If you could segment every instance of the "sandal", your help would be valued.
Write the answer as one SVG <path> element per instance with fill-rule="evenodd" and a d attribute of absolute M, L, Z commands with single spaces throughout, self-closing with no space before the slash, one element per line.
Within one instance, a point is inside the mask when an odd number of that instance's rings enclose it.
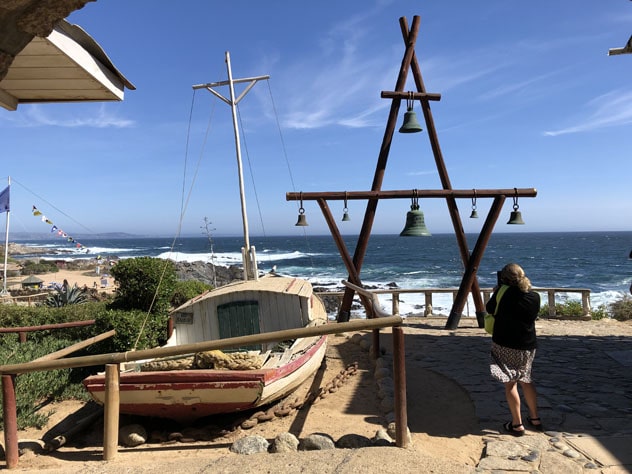
<path fill-rule="evenodd" d="M 502 425 L 505 432 L 510 433 L 511 435 L 519 437 L 520 436 L 522 436 L 526 433 L 522 424 L 515 425 L 514 426 L 510 420 L 509 422 L 505 423 Z M 519 427 L 523 427 L 523 429 L 518 429 L 516 428 L 521 428 Z"/>
<path fill-rule="evenodd" d="M 536 430 L 539 431 L 543 431 L 543 426 L 541 421 L 539 417 L 532 418 L 528 416 L 527 415 L 527 420 L 528 424 Z"/>

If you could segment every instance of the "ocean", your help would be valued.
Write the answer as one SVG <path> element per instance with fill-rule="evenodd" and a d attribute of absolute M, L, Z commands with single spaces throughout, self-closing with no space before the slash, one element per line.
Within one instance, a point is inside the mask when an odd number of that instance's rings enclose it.
<path fill-rule="evenodd" d="M 535 287 L 586 288 L 591 290 L 591 304 L 593 308 L 613 302 L 628 293 L 632 277 L 632 232 L 553 232 L 549 233 L 494 233 L 485 251 L 478 273 L 480 288 L 491 288 L 495 285 L 497 271 L 510 262 L 520 263 Z M 451 234 L 439 234 L 429 237 L 400 237 L 396 235 L 373 235 L 370 239 L 360 276 L 364 284 L 384 289 L 392 282 L 402 289 L 435 287 L 446 288 L 458 287 L 464 271 L 455 235 Z M 165 238 L 80 239 L 84 248 L 78 251 L 62 239 L 40 240 L 12 240 L 19 244 L 47 249 L 51 252 L 39 257 L 53 259 L 95 259 L 98 255 L 104 259 L 143 256 L 167 258 L 177 261 L 201 261 L 222 265 L 240 265 L 243 239 L 239 237 L 214 237 L 210 240 L 205 237 Z M 340 281 L 349 276 L 331 236 L 298 236 L 250 237 L 251 242 L 256 248 L 259 271 L 267 272 L 275 266 L 278 273 L 308 279 L 315 286 L 324 286 L 330 289 L 341 288 Z M 403 316 L 412 312 L 414 307 L 423 304 L 423 294 L 401 296 L 400 311 Z M 434 313 L 449 315 L 452 303 L 451 294 L 434 294 Z M 357 240 L 357 236 L 346 236 L 345 243 L 352 256 Z M 465 315 L 473 316 L 475 311 L 471 299 L 464 310 Z M 560 299 L 580 299 L 577 293 L 561 293 Z M 390 295 L 380 295 L 385 308 L 390 309 Z M 477 235 L 467 235 L 468 245 L 473 249 Z M 543 303 L 548 302 L 543 294 Z"/>

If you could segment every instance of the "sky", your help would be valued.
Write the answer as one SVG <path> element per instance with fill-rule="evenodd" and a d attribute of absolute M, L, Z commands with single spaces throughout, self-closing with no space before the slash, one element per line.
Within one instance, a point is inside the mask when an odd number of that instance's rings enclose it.
<path fill-rule="evenodd" d="M 518 200 L 525 226 L 506 225 L 513 203 L 507 198 L 494 232 L 591 231 L 632 231 L 632 200 L 630 196 L 630 158 L 632 147 L 632 55 L 607 56 L 609 48 L 623 47 L 632 33 L 632 0 L 443 1 L 360 0 L 308 2 L 188 0 L 180 3 L 143 0 L 98 0 L 71 14 L 67 20 L 82 27 L 97 41 L 136 90 L 127 90 L 122 102 L 20 105 L 14 113 L 0 108 L 0 137 L 3 147 L 1 182 L 11 177 L 10 232 L 50 232 L 50 226 L 31 214 L 33 204 L 58 227 L 71 234 L 122 232 L 147 236 L 202 235 L 205 217 L 214 236 L 239 235 L 242 230 L 235 147 L 230 107 L 205 90 L 194 91 L 192 85 L 227 80 L 225 53 L 229 51 L 234 79 L 270 74 L 270 80 L 257 83 L 239 103 L 241 144 L 250 231 L 254 235 L 328 234 L 327 226 L 316 202 L 303 203 L 309 227 L 296 227 L 298 203 L 286 201 L 286 192 L 370 191 L 391 102 L 379 93 L 394 90 L 404 48 L 398 18 L 422 17 L 416 52 L 427 91 L 442 95 L 431 107 L 443 157 L 453 189 L 537 188 L 537 197 Z M 419 104 L 414 105 L 424 132 L 394 135 L 382 190 L 442 189 Z M 380 200 L 372 232 L 394 234 L 401 232 L 410 200 Z M 454 231 L 445 199 L 420 199 L 428 230 L 434 234 Z M 344 202 L 328 202 L 343 234 L 358 234 L 367 202 L 348 201 L 349 222 L 341 222 Z M 470 219 L 471 199 L 457 200 L 465 232 L 479 233 L 492 199 L 477 199 L 478 219 Z M 405 90 L 415 90 L 411 73 Z M 229 88 L 217 88 L 227 97 Z"/>

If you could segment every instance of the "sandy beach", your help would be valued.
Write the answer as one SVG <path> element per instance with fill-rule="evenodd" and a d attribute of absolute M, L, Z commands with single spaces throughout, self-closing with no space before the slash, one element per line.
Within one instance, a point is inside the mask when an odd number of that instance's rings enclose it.
<path fill-rule="evenodd" d="M 60 269 L 56 272 L 38 274 L 33 275 L 43 281 L 42 286 L 46 287 L 53 284 L 57 284 L 61 285 L 66 280 L 71 286 L 76 285 L 81 288 L 96 289 L 100 292 L 113 293 L 116 287 L 115 280 L 111 275 L 101 272 L 97 274 L 94 267 L 90 267 L 82 270 L 76 270 Z M 11 277 L 7 278 L 7 285 L 9 289 L 20 288 L 22 281 L 27 277 L 23 276 Z"/>

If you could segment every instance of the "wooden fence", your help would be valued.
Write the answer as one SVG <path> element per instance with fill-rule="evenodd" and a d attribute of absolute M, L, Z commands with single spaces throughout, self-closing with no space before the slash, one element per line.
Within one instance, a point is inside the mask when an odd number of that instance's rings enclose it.
<path fill-rule="evenodd" d="M 401 318 L 396 315 L 363 320 L 358 319 L 342 323 L 332 323 L 316 326 L 278 331 L 189 344 L 126 352 L 64 358 L 59 358 L 68 354 L 72 347 L 27 363 L 0 365 L 0 376 L 2 384 L 6 468 L 11 469 L 17 467 L 19 454 L 18 449 L 15 379 L 18 374 L 39 371 L 106 365 L 106 384 L 104 420 L 104 460 L 112 460 L 116 453 L 118 444 L 119 398 L 118 390 L 120 372 L 119 363 L 158 357 L 166 357 L 218 349 L 223 349 L 267 342 L 275 342 L 302 337 L 331 334 L 362 330 L 371 330 L 376 331 L 380 328 L 392 327 L 393 343 L 394 399 L 395 405 L 396 443 L 398 447 L 406 448 L 408 444 L 407 431 L 407 423 L 404 337 Z M 96 341 L 95 340 L 75 344 L 75 350 Z M 98 337 L 110 337 L 113 331 Z"/>
<path fill-rule="evenodd" d="M 392 299 L 392 315 L 400 315 L 400 295 L 407 294 L 424 294 L 424 306 L 423 317 L 433 316 L 433 294 L 452 294 L 452 300 L 454 301 L 459 288 L 431 288 L 409 289 L 391 288 L 389 289 L 381 289 L 371 290 L 371 293 L 379 295 L 390 294 Z M 582 315 L 577 315 L 583 319 L 590 319 L 591 315 L 590 294 L 592 290 L 583 288 L 541 288 L 537 287 L 532 289 L 541 294 L 546 294 L 546 299 L 548 306 L 548 316 L 552 318 L 556 318 L 556 311 L 555 304 L 561 294 L 580 294 L 582 307 Z M 317 294 L 322 297 L 342 297 L 344 292 L 321 292 Z M 481 289 L 484 301 L 488 300 L 493 292 L 492 288 Z"/>

